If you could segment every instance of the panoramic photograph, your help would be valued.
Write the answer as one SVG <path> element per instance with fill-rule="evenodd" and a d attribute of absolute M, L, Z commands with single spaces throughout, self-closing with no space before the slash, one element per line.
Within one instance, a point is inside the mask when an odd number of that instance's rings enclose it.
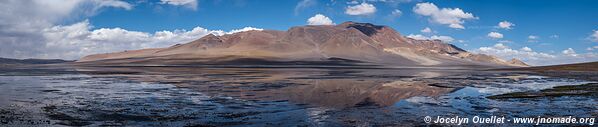
<path fill-rule="evenodd" d="M 0 127 L 92 126 L 179 127 L 331 127 L 458 126 L 598 126 L 595 122 L 598 115 L 598 0 L 593 0 L 0 0 Z"/>

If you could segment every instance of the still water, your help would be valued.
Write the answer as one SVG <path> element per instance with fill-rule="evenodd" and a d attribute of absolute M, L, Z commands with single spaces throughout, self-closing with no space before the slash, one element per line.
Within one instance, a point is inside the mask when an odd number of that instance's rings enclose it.
<path fill-rule="evenodd" d="M 424 116 L 462 117 L 485 116 L 523 117 L 554 116 L 598 117 L 598 102 L 592 97 L 550 97 L 527 99 L 510 99 L 492 100 L 485 97 L 513 92 L 542 90 L 557 86 L 586 84 L 590 81 L 540 76 L 519 72 L 500 72 L 454 69 L 398 68 L 385 69 L 373 68 L 221 68 L 195 67 L 99 67 L 42 69 L 0 69 L 0 126 L 168 126 L 407 126 L 430 125 L 424 122 Z"/>

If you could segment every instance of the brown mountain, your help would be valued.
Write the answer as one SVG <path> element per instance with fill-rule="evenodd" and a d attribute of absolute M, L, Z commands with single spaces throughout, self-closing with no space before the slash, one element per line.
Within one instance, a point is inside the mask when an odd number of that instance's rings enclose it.
<path fill-rule="evenodd" d="M 579 63 L 567 64 L 556 65 L 542 66 L 538 66 L 521 68 L 517 68 L 503 69 L 504 70 L 527 70 L 541 72 L 561 71 L 564 72 L 598 72 L 598 62 L 587 62 L 583 63 Z M 595 73 L 591 76 L 593 77 L 597 77 L 598 80 L 598 76 L 594 76 L 596 75 Z M 569 74 L 567 75 L 571 75 L 573 74 Z"/>
<path fill-rule="evenodd" d="M 72 62 L 74 61 L 70 61 L 58 59 L 20 59 L 2 58 L 0 56 L 0 65 L 10 65 L 8 64 L 14 65 L 31 64 L 54 64 L 61 63 Z"/>
<path fill-rule="evenodd" d="M 179 44 L 165 48 L 145 49 L 112 53 L 91 55 L 84 57 L 76 62 L 81 63 L 123 64 L 146 65 L 213 64 L 228 64 L 238 62 L 247 62 L 251 60 L 276 62 L 303 61 L 315 62 L 320 61 L 328 61 L 334 58 L 355 61 L 387 65 L 410 66 L 462 66 L 466 65 L 485 66 L 521 66 L 526 64 L 520 61 L 511 62 L 487 55 L 470 53 L 453 45 L 436 40 L 417 40 L 405 37 L 390 27 L 374 25 L 367 23 L 346 22 L 338 25 L 313 25 L 293 27 L 286 31 L 265 30 L 261 31 L 248 31 L 218 36 L 210 34 L 194 41 L 184 44 Z"/>
<path fill-rule="evenodd" d="M 523 67 L 528 67 L 529 65 L 518 59 L 514 58 L 508 61 L 507 62 L 512 65 Z"/>

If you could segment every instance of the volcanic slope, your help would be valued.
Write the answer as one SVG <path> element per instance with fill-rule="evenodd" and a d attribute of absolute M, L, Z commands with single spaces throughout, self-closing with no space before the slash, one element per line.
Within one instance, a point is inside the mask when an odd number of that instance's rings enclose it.
<path fill-rule="evenodd" d="M 518 60 L 507 61 L 488 55 L 471 53 L 450 44 L 437 40 L 417 40 L 405 37 L 390 27 L 375 25 L 368 23 L 346 22 L 338 25 L 312 25 L 293 27 L 286 31 L 266 30 L 255 30 L 223 35 L 219 36 L 210 34 L 188 43 L 175 45 L 170 47 L 136 50 L 85 56 L 76 62 L 80 63 L 123 64 L 148 65 L 182 65 L 205 64 L 221 64 L 252 61 L 273 61 L 281 63 L 291 61 L 328 61 L 332 59 L 339 59 L 384 65 L 403 66 L 489 66 L 497 67 L 504 66 L 528 66 Z"/>

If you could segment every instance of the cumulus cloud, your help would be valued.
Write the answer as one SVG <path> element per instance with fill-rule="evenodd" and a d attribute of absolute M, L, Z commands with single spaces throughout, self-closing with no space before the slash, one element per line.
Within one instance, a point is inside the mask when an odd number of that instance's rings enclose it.
<path fill-rule="evenodd" d="M 197 0 L 161 0 L 160 4 L 167 4 L 177 6 L 183 6 L 189 8 L 193 10 L 197 10 L 198 2 Z"/>
<path fill-rule="evenodd" d="M 553 59 L 557 56 L 545 53 L 535 52 L 530 48 L 529 47 L 525 47 L 519 50 L 512 49 L 509 47 L 501 43 L 498 43 L 491 47 L 480 47 L 480 48 L 473 51 L 473 52 L 478 53 L 493 55 L 506 60 L 514 58 L 520 59 L 529 64 L 536 65 L 541 64 L 536 62 L 537 61 L 545 59 Z"/>
<path fill-rule="evenodd" d="M 486 35 L 489 37 L 495 39 L 499 39 L 503 38 L 503 34 L 496 32 L 491 32 Z"/>
<path fill-rule="evenodd" d="M 561 52 L 565 55 L 572 56 L 577 56 L 578 55 L 575 51 L 574 49 L 570 48 L 566 49 Z"/>
<path fill-rule="evenodd" d="M 592 46 L 594 47 L 590 47 L 586 48 L 586 50 L 591 51 L 596 50 L 594 49 L 598 49 L 598 46 Z"/>
<path fill-rule="evenodd" d="M 329 18 L 321 14 L 317 14 L 312 17 L 310 17 L 307 21 L 308 25 L 334 25 L 333 21 Z"/>
<path fill-rule="evenodd" d="M 504 49 L 508 49 L 509 47 L 501 43 L 498 43 L 493 46 L 493 47 L 497 49 L 503 50 Z"/>
<path fill-rule="evenodd" d="M 405 37 L 411 38 L 417 40 L 440 40 L 447 43 L 452 42 L 455 40 L 455 39 L 449 36 L 440 36 L 436 35 L 430 36 L 426 36 L 419 34 L 410 34 L 407 36 Z"/>
<path fill-rule="evenodd" d="M 16 27 L 15 30 L 19 28 L 44 27 L 53 23 L 62 21 L 67 19 L 71 19 L 75 20 L 79 17 L 85 17 L 95 15 L 100 9 L 109 7 L 116 8 L 120 8 L 128 10 L 132 9 L 132 5 L 126 2 L 115 0 L 72 0 L 59 2 L 51 0 L 2 0 L 0 3 L 0 27 Z"/>
<path fill-rule="evenodd" d="M 466 28 L 462 25 L 465 23 L 465 20 L 474 19 L 478 19 L 471 13 L 465 12 L 459 8 L 438 8 L 435 4 L 431 3 L 418 3 L 413 9 L 413 11 L 417 14 L 424 16 L 428 16 L 430 17 L 429 21 L 435 23 L 447 25 L 452 28 L 460 29 L 464 29 Z"/>
<path fill-rule="evenodd" d="M 594 42 L 598 42 L 598 30 L 594 30 L 592 34 L 591 34 L 589 38 L 590 38 L 590 40 Z"/>
<path fill-rule="evenodd" d="M 225 34 L 232 34 L 240 32 L 251 31 L 255 31 L 253 30 L 257 31 L 261 31 L 264 29 L 252 27 L 245 27 L 241 29 L 234 29 L 228 32 L 224 33 Z M 217 35 L 224 35 L 222 34 L 214 34 Z M 196 28 L 198 28 L 197 26 Z"/>
<path fill-rule="evenodd" d="M 425 33 L 431 33 L 432 32 L 431 28 L 427 27 L 421 30 L 420 31 L 420 32 Z"/>
<path fill-rule="evenodd" d="M 521 48 L 520 50 L 523 51 L 527 52 L 531 52 L 534 51 L 530 48 L 526 46 L 526 47 Z"/>
<path fill-rule="evenodd" d="M 516 25 L 512 23 L 507 21 L 501 21 L 503 22 L 499 22 L 497 27 L 499 28 L 506 29 L 512 29 L 513 25 L 514 26 Z"/>
<path fill-rule="evenodd" d="M 363 3 L 356 5 L 346 7 L 345 12 L 346 14 L 351 15 L 370 15 L 375 13 L 376 11 L 376 7 L 374 5 L 364 2 Z"/>
<path fill-rule="evenodd" d="M 91 26 L 87 20 L 70 25 L 63 26 L 59 25 L 44 29 L 42 33 L 44 37 L 45 45 L 37 48 L 40 50 L 44 50 L 44 53 L 37 56 L 43 58 L 61 58 L 76 59 L 85 55 L 98 53 L 102 53 L 147 48 L 152 48 L 165 47 L 180 43 L 184 43 L 189 42 L 209 34 L 213 34 L 219 36 L 227 34 L 231 34 L 239 32 L 255 30 L 262 30 L 262 29 L 251 27 L 246 27 L 241 29 L 237 29 L 227 32 L 220 30 L 210 30 L 200 27 L 196 27 L 189 31 L 185 30 L 159 31 L 152 33 L 126 30 L 121 28 L 101 28 L 93 30 L 93 26 Z"/>
<path fill-rule="evenodd" d="M 0 41 L 4 45 L 0 47 L 0 57 L 19 58 L 46 58 L 77 59 L 85 55 L 143 48 L 165 47 L 178 43 L 184 43 L 201 37 L 208 34 L 222 35 L 251 30 L 261 30 L 261 29 L 250 27 L 226 32 L 221 30 L 210 30 L 199 27 L 197 27 L 189 31 L 185 30 L 159 31 L 152 33 L 126 30 L 121 28 L 95 28 L 86 20 L 67 25 L 55 25 L 61 23 L 61 19 L 72 19 L 83 18 L 91 16 L 103 8 L 109 7 L 127 9 L 132 9 L 128 3 L 122 1 L 108 0 L 96 0 L 53 2 L 46 0 L 33 1 L 19 0 L 9 0 L 5 1 L 0 1 Z M 71 17 L 74 15 L 79 17 Z"/>
<path fill-rule="evenodd" d="M 4 45 L 0 47 L 0 57 L 24 58 L 35 57 L 39 57 L 46 52 L 45 49 L 39 48 L 45 45 L 46 39 L 43 33 L 45 29 L 53 27 L 56 24 L 65 22 L 65 20 L 80 20 L 86 17 L 92 16 L 99 12 L 105 8 L 116 8 L 128 10 L 132 9 L 132 5 L 124 1 L 112 0 L 72 0 L 59 2 L 48 0 L 2 0 L 0 3 L 0 41 Z"/>
<path fill-rule="evenodd" d="M 555 54 L 539 52 L 535 51 L 528 47 L 524 47 L 518 50 L 509 47 L 501 43 L 498 43 L 493 46 L 485 47 L 481 47 L 472 51 L 472 52 L 476 53 L 480 53 L 484 54 L 493 55 L 506 60 L 510 59 L 515 58 L 519 59 L 531 65 L 550 65 L 570 63 L 597 61 L 598 59 L 598 54 L 594 53 L 577 54 L 573 49 L 569 48 L 564 50 L 559 54 Z"/>

